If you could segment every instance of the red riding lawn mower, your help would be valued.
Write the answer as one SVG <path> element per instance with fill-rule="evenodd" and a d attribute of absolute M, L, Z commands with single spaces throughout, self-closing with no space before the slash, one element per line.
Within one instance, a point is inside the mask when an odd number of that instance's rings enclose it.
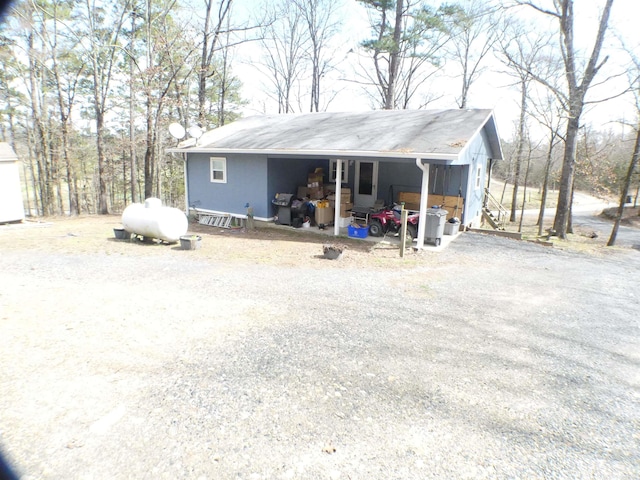
<path fill-rule="evenodd" d="M 370 236 L 379 237 L 391 233 L 396 234 L 401 232 L 401 205 L 394 204 L 393 206 L 386 206 L 381 210 L 374 213 L 370 214 L 369 229 Z M 412 240 L 417 237 L 419 213 L 408 214 L 407 223 L 407 235 Z"/>

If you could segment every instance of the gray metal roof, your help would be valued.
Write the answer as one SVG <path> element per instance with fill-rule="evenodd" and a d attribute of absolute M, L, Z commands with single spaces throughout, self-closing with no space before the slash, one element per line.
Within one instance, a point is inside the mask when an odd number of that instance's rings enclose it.
<path fill-rule="evenodd" d="M 227 152 L 281 154 L 288 155 L 295 154 L 341 156 L 363 156 L 393 158 L 421 158 L 453 161 L 463 152 L 466 145 L 484 128 L 489 139 L 494 159 L 502 159 L 502 154 L 495 121 L 491 110 L 485 109 L 464 110 L 451 109 L 447 110 L 380 110 L 361 112 L 328 112 L 320 113 L 252 116 L 204 133 L 198 140 L 192 139 L 183 142 L 176 148 L 169 149 L 170 152 Z"/>

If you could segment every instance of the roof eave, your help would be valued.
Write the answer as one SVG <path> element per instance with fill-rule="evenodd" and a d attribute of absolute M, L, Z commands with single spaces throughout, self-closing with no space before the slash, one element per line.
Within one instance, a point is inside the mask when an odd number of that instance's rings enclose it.
<path fill-rule="evenodd" d="M 497 128 L 497 125 L 493 111 L 490 111 L 485 119 L 470 138 L 470 140 L 476 138 L 480 133 L 484 129 L 490 124 L 491 131 L 488 133 L 493 134 L 495 142 L 489 139 L 490 146 L 492 150 L 493 159 L 497 160 L 501 160 L 504 158 Z M 468 148 L 470 148 L 471 141 L 469 140 L 461 152 L 461 154 L 465 153 Z"/>
<path fill-rule="evenodd" d="M 326 156 L 331 158 L 350 157 L 364 157 L 368 158 L 377 157 L 386 158 L 409 159 L 420 158 L 424 160 L 436 160 L 452 162 L 459 158 L 459 153 L 455 153 L 413 152 L 381 151 L 341 150 L 315 150 L 293 149 L 234 149 L 216 148 L 201 146 L 203 147 L 175 148 L 166 149 L 166 153 L 194 153 L 243 154 L 282 155 L 290 156 L 296 155 Z"/>

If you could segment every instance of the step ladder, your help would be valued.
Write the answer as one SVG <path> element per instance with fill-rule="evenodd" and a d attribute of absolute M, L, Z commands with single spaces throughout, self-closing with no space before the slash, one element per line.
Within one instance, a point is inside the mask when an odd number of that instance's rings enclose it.
<path fill-rule="evenodd" d="M 229 214 L 198 213 L 198 223 L 204 225 L 223 228 L 229 228 L 233 217 Z"/>

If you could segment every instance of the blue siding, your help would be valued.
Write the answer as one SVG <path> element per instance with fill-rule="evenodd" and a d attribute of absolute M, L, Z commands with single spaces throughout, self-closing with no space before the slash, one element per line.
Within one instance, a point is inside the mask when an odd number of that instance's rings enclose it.
<path fill-rule="evenodd" d="M 255 155 L 241 155 L 227 156 L 227 183 L 210 183 L 210 157 L 223 155 L 202 153 L 188 154 L 187 175 L 190 207 L 239 214 L 246 214 L 245 204 L 249 203 L 253 206 L 255 217 L 265 217 L 271 214 L 270 198 L 267 202 L 267 156 Z"/>
<path fill-rule="evenodd" d="M 379 176 L 378 181 L 378 198 L 384 200 L 386 204 L 390 204 L 396 201 L 399 192 L 415 192 L 419 193 L 422 179 L 421 171 L 415 164 L 415 160 L 410 163 L 402 163 L 380 162 L 378 169 Z"/>
<path fill-rule="evenodd" d="M 378 197 L 384 199 L 387 204 L 396 201 L 399 192 L 409 192 L 420 193 L 422 178 L 421 170 L 413 163 L 402 163 L 380 162 L 379 169 Z M 439 165 L 431 164 L 429 175 L 429 194 L 452 196 L 463 195 L 467 188 L 466 175 L 469 167 L 462 165 Z"/>
<path fill-rule="evenodd" d="M 464 192 L 465 198 L 465 209 L 464 220 L 465 224 L 470 223 L 473 219 L 481 216 L 484 193 L 484 189 L 486 182 L 486 172 L 488 165 L 488 160 L 491 156 L 490 148 L 485 130 L 482 131 L 472 142 L 470 146 L 466 151 L 466 157 L 463 162 L 468 164 L 468 181 Z M 480 185 L 476 188 L 476 177 L 478 167 L 481 167 Z"/>
<path fill-rule="evenodd" d="M 246 214 L 245 203 L 250 203 L 254 209 L 254 216 L 267 219 L 274 215 L 274 209 L 271 202 L 277 193 L 297 193 L 298 186 L 306 186 L 308 177 L 317 168 L 323 168 L 326 183 L 329 169 L 329 161 L 325 159 L 310 159 L 302 158 L 282 159 L 268 158 L 264 155 L 227 155 L 227 183 L 210 183 L 210 157 L 223 155 L 200 153 L 188 155 L 187 173 L 189 196 L 189 206 L 209 210 L 238 214 Z"/>
<path fill-rule="evenodd" d="M 466 190 L 466 173 L 469 168 L 465 165 L 430 165 L 429 190 L 429 194 L 443 195 L 448 196 L 454 196 L 463 195 Z"/>

